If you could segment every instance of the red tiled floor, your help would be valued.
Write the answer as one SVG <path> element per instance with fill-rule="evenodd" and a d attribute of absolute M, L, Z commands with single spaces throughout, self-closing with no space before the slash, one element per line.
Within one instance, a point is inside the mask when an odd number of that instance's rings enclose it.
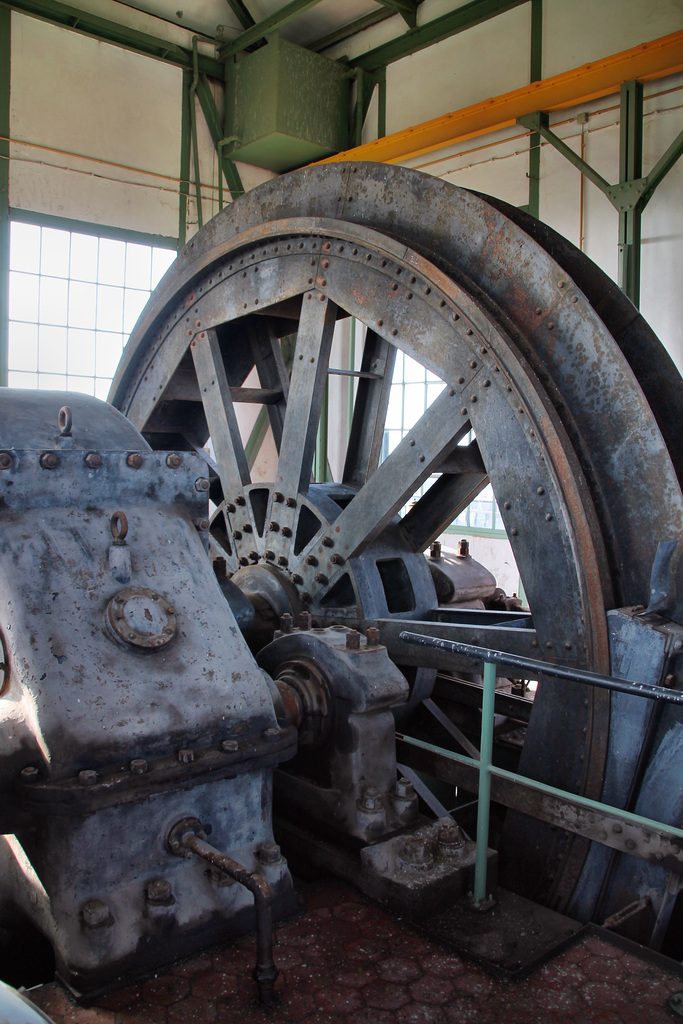
<path fill-rule="evenodd" d="M 587 937 L 519 983 L 505 983 L 424 938 L 398 919 L 343 884 L 326 881 L 306 886 L 307 914 L 280 924 L 276 933 L 276 960 L 281 972 L 276 986 L 278 1002 L 267 1010 L 258 1005 L 251 976 L 255 945 L 252 937 L 164 969 L 155 976 L 102 998 L 97 1007 L 78 1008 L 57 985 L 45 985 L 29 994 L 59 1024 L 345 1024 L 615 1024 L 671 1024 L 673 1017 L 666 1004 L 671 993 L 683 990 L 683 978 L 595 936 Z"/>

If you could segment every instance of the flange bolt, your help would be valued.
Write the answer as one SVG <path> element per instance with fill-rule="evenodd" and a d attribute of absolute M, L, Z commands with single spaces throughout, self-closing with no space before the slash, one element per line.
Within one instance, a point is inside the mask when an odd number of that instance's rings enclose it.
<path fill-rule="evenodd" d="M 38 781 L 40 774 L 39 770 L 34 766 L 27 766 L 22 769 L 20 773 L 21 781 L 26 784 L 31 784 Z"/>
<path fill-rule="evenodd" d="M 141 453 L 132 453 L 127 456 L 126 462 L 129 467 L 134 469 L 138 469 L 142 467 L 143 463 L 143 459 Z"/>
<path fill-rule="evenodd" d="M 379 629 L 375 627 L 368 627 L 366 631 L 366 647 L 375 647 L 379 646 Z"/>
<path fill-rule="evenodd" d="M 50 470 L 54 469 L 58 466 L 59 460 L 58 455 L 54 452 L 43 452 L 40 457 L 40 464 L 42 468 Z"/>
<path fill-rule="evenodd" d="M 103 901 L 96 899 L 92 899 L 84 903 L 81 909 L 83 924 L 89 928 L 99 928 L 104 926 L 111 922 L 111 915 L 108 905 Z"/>
<path fill-rule="evenodd" d="M 174 901 L 171 884 L 166 878 L 155 879 L 148 883 L 146 890 L 146 897 L 148 902 L 153 905 L 168 905 Z"/>
<path fill-rule="evenodd" d="M 365 811 L 373 811 L 377 812 L 383 810 L 382 798 L 379 789 L 373 786 L 369 786 L 364 791 L 360 803 L 361 809 Z"/>
<path fill-rule="evenodd" d="M 195 482 L 195 489 L 200 492 L 204 492 L 208 490 L 210 486 L 209 480 L 204 477 L 199 477 Z"/>
<path fill-rule="evenodd" d="M 441 543 L 438 541 L 436 541 L 431 544 L 430 551 L 430 558 L 435 559 L 441 559 Z"/>
<path fill-rule="evenodd" d="M 89 452 L 85 457 L 84 461 L 86 466 L 91 469 L 97 469 L 101 467 L 103 463 L 102 456 L 96 452 Z"/>
<path fill-rule="evenodd" d="M 258 857 L 261 863 L 268 865 L 278 864 L 281 860 L 281 853 L 279 845 L 273 842 L 274 843 L 265 843 L 258 849 Z"/>
<path fill-rule="evenodd" d="M 312 625 L 312 618 L 311 613 L 306 611 L 302 611 L 299 616 L 299 627 L 303 630 L 310 630 Z"/>
<path fill-rule="evenodd" d="M 459 826 L 455 822 L 443 824 L 439 826 L 437 835 L 440 851 L 447 856 L 457 853 L 465 844 L 465 838 Z"/>
<path fill-rule="evenodd" d="M 280 628 L 283 633 L 291 633 L 293 628 L 293 617 L 290 613 L 285 613 L 281 616 L 280 623 Z"/>
<path fill-rule="evenodd" d="M 469 542 L 466 538 L 459 539 L 458 548 L 458 555 L 461 557 L 465 557 L 469 556 Z"/>
<path fill-rule="evenodd" d="M 166 463 L 169 468 L 176 469 L 180 467 L 181 463 L 181 459 L 179 455 L 175 453 L 170 453 L 166 459 Z"/>
<path fill-rule="evenodd" d="M 139 775 L 145 774 L 148 770 L 148 761 L 142 758 L 137 758 L 130 761 L 130 770 L 132 774 Z"/>
<path fill-rule="evenodd" d="M 346 634 L 346 648 L 349 650 L 360 650 L 360 633 L 356 630 L 350 629 Z"/>
<path fill-rule="evenodd" d="M 239 742 L 235 739 L 227 739 L 221 742 L 221 748 L 224 752 L 229 753 L 236 753 L 239 749 Z"/>
<path fill-rule="evenodd" d="M 78 781 L 81 786 L 91 786 L 97 783 L 98 777 L 96 770 L 85 769 L 78 772 Z"/>
<path fill-rule="evenodd" d="M 397 780 L 395 788 L 395 792 L 396 796 L 402 799 L 411 799 L 414 795 L 415 792 L 413 784 L 411 780 L 404 776 Z"/>

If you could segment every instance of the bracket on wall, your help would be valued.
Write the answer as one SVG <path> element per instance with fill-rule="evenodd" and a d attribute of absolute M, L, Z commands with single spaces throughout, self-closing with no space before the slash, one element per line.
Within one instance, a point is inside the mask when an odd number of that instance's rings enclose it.
<path fill-rule="evenodd" d="M 640 250 L 642 213 L 658 186 L 683 153 L 683 130 L 679 134 L 647 175 L 642 175 L 643 89 L 641 82 L 634 81 L 621 85 L 620 147 L 620 182 L 612 185 L 550 129 L 548 114 L 539 111 L 518 117 L 517 123 L 540 136 L 557 150 L 607 197 L 619 214 L 619 284 L 636 306 L 640 303 Z"/>

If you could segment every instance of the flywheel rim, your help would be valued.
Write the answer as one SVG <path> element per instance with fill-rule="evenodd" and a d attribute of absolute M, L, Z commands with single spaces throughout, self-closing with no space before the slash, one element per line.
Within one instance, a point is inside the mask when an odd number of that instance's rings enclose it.
<path fill-rule="evenodd" d="M 600 527 L 597 535 L 608 538 L 610 571 L 605 574 L 602 556 L 596 556 L 591 572 L 598 578 L 608 605 L 645 596 L 651 544 L 638 544 L 638 531 L 653 502 L 617 536 L 613 520 L 621 496 L 595 479 L 595 468 L 586 456 L 585 439 L 576 423 L 576 393 L 569 387 L 569 403 L 557 380 L 562 381 L 562 362 L 549 359 L 550 373 L 543 357 L 567 344 L 573 326 L 587 318 L 615 384 L 620 382 L 635 403 L 642 450 L 656 451 L 656 468 L 647 472 L 635 469 L 641 499 L 654 472 L 664 493 L 674 498 L 653 516 L 658 531 L 675 528 L 681 521 L 681 498 L 666 449 L 628 365 L 610 350 L 607 333 L 567 273 L 556 266 L 545 251 L 483 200 L 415 172 L 371 165 L 314 168 L 288 176 L 287 183 L 266 183 L 208 224 L 203 234 L 187 246 L 177 263 L 167 274 L 132 335 L 109 398 L 136 421 L 134 390 L 157 359 L 156 348 L 169 328 L 178 289 L 186 290 L 187 311 L 199 310 L 198 291 L 201 275 L 227 257 L 245 231 L 261 241 L 268 237 L 268 223 L 293 217 L 308 219 L 311 231 L 321 228 L 325 217 L 343 221 L 352 238 L 363 222 L 389 235 L 393 253 L 412 244 L 414 265 L 430 256 L 440 273 L 470 293 L 480 311 L 522 345 L 521 358 L 541 371 L 538 391 L 548 399 L 547 412 L 572 439 L 569 448 L 588 477 L 579 508 L 590 509 L 595 497 Z M 594 795 L 604 761 L 610 708 L 599 698 L 585 711 L 582 700 L 565 702 L 565 715 L 579 731 L 584 729 L 583 750 L 594 744 L 603 752 L 593 759 L 593 781 L 588 780 L 577 760 L 568 771 L 550 765 L 545 780 Z M 550 870 L 556 881 L 542 883 L 547 898 L 555 892 L 560 906 L 565 904 L 582 866 L 581 844 L 558 843 L 546 836 L 537 842 L 537 866 L 559 857 Z M 511 265 L 514 246 L 518 260 L 542 265 L 543 288 L 530 287 L 512 307 L 499 304 L 510 292 L 497 284 L 496 273 Z M 406 224 L 399 216 L 409 199 L 435 206 L 427 217 Z M 624 579 L 615 578 L 616 596 L 609 596 L 610 579 L 627 560 L 623 551 L 637 564 L 628 566 Z M 605 669 L 606 645 L 584 659 L 592 668 Z M 478 254 L 477 260 L 461 260 L 467 232 Z M 586 411 L 592 439 L 596 437 L 591 417 L 598 417 L 599 402 Z M 605 602 L 592 597 L 588 607 L 601 616 Z M 434 225 L 444 204 L 450 208 L 451 218 L 442 217 L 437 230 Z M 498 268 L 482 271 L 484 252 Z M 532 321 L 533 347 L 523 330 Z M 541 338 L 534 319 L 539 315 L 545 326 Z M 530 774 L 539 776 L 532 759 Z M 573 865 L 567 858 L 574 846 Z M 474 281 L 467 279 L 474 268 Z"/>

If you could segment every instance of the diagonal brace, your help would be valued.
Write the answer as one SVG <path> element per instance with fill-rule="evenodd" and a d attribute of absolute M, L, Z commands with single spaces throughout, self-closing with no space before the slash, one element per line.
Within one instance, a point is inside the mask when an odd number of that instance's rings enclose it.
<path fill-rule="evenodd" d="M 216 104 L 210 89 L 207 77 L 203 74 L 198 81 L 196 92 L 214 144 L 218 155 L 221 173 L 224 174 L 233 199 L 244 193 L 244 188 L 238 171 L 234 163 L 223 152 L 220 144 L 223 140 L 223 134 L 221 121 Z"/>
<path fill-rule="evenodd" d="M 375 1 L 401 15 L 409 28 L 415 28 L 417 24 L 417 9 L 422 0 L 377 0 Z"/>
<path fill-rule="evenodd" d="M 683 154 L 683 132 L 682 130 L 647 176 L 615 184 L 611 184 L 575 152 L 549 128 L 549 119 L 546 113 L 538 111 L 517 118 L 517 123 L 533 132 L 538 133 L 586 177 L 602 191 L 618 212 L 622 213 L 637 208 L 642 211 L 652 197 L 657 187 Z"/>

